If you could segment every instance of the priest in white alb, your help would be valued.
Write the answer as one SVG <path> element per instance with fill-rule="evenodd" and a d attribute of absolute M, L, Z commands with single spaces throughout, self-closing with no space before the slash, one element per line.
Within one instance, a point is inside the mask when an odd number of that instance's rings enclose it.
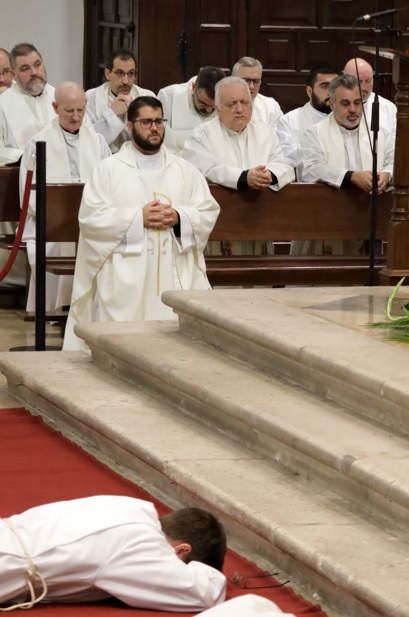
<path fill-rule="evenodd" d="M 96 321 L 130 321 L 175 318 L 173 310 L 161 302 L 161 292 L 168 290 L 211 289 L 207 278 L 203 251 L 220 209 L 213 198 L 204 178 L 193 166 L 171 153 L 162 145 L 165 131 L 162 106 L 159 100 L 153 97 L 139 97 L 132 102 L 128 110 L 128 128 L 132 135 L 132 141 L 125 144 L 119 152 L 109 159 L 98 164 L 84 190 L 79 216 L 80 232 L 72 299 L 64 342 L 64 350 L 84 348 L 84 344 L 73 332 L 75 324 Z"/>
<path fill-rule="evenodd" d="M 107 81 L 98 87 L 86 91 L 87 103 L 87 113 L 96 131 L 104 137 L 113 153 L 117 152 L 125 141 L 129 141 L 131 137 L 127 129 L 127 111 L 130 104 L 137 96 L 153 95 L 153 92 L 140 87 L 134 83 L 137 77 L 137 68 L 135 56 L 131 51 L 124 49 L 119 49 L 112 52 L 109 57 L 104 72 Z"/>
<path fill-rule="evenodd" d="M 162 102 L 164 115 L 168 122 L 165 138 L 165 145 L 177 154 L 181 154 L 186 140 L 191 134 L 195 127 L 215 117 L 215 84 L 225 76 L 223 70 L 214 66 L 206 66 L 201 68 L 197 75 L 193 77 L 187 82 L 179 84 L 173 84 L 161 89 L 158 93 L 158 99 Z"/>
<path fill-rule="evenodd" d="M 20 168 L 20 192 L 23 196 L 29 160 L 36 151 L 36 141 L 46 141 L 46 177 L 48 183 L 86 183 L 93 169 L 98 162 L 112 155 L 110 149 L 102 136 L 96 133 L 91 123 L 84 120 L 86 104 L 85 92 L 81 86 L 73 82 L 62 82 L 55 91 L 54 109 L 57 115 L 48 125 L 31 139 L 25 149 Z M 22 240 L 27 243 L 27 255 L 32 271 L 27 302 L 27 311 L 35 311 L 35 298 L 36 214 L 36 197 L 34 189 L 30 195 L 29 207 Z M 46 309 L 51 311 L 70 304 L 73 276 L 59 276 L 46 272 Z M 75 246 L 68 243 L 47 243 L 46 254 L 54 257 L 75 255 Z"/>
<path fill-rule="evenodd" d="M 47 124 L 56 115 L 52 106 L 54 98 L 54 88 L 47 84 L 47 73 L 42 57 L 33 45 L 26 43 L 22 43 L 15 46 L 10 53 L 10 63 L 15 76 L 15 82 L 0 96 L 0 166 L 16 164 L 20 161 L 25 147 L 30 138 Z M 26 285 L 26 258 L 23 251 L 19 251 L 13 266 L 8 275 L 1 281 L 0 285 Z M 9 222 L 2 222 L 0 226 L 0 234 L 15 234 L 16 224 Z M 8 259 L 9 251 L 0 248 L 0 271 Z"/>
<path fill-rule="evenodd" d="M 47 83 L 46 69 L 42 57 L 33 45 L 25 43 L 14 46 L 10 53 L 10 62 L 15 75 L 15 83 L 2 94 L 0 101 L 0 166 L 16 163 L 20 160 L 28 140 L 48 123 L 55 115 L 52 104 L 54 100 L 54 88 Z"/>
<path fill-rule="evenodd" d="M 329 90 L 332 112 L 326 119 L 311 127 L 304 134 L 301 140 L 301 146 L 304 162 L 301 180 L 305 182 L 323 182 L 340 189 L 353 185 L 368 193 L 372 191 L 372 134 L 368 135 L 365 124 L 362 120 L 362 102 L 356 77 L 348 75 L 340 75 L 330 82 Z M 394 155 L 394 141 L 391 132 L 381 126 L 378 137 L 378 156 L 377 189 L 379 194 L 388 188 L 392 179 Z M 307 243 L 304 252 L 308 254 L 341 254 L 358 252 L 360 243 L 352 243 L 346 240 L 338 242 L 328 241 Z"/>
<path fill-rule="evenodd" d="M 192 135 L 186 141 L 183 157 L 197 167 L 207 180 L 231 188 L 241 190 L 247 188 L 254 190 L 268 190 L 277 191 L 295 179 L 293 162 L 283 155 L 279 141 L 274 129 L 261 121 L 252 119 L 252 99 L 246 82 L 239 77 L 232 76 L 223 79 L 216 84 L 216 103 L 217 117 L 195 129 Z M 208 248 L 209 253 L 217 255 L 272 253 L 272 243 L 263 243 L 259 248 L 258 243 L 233 241 L 229 242 L 223 241 L 219 244 L 213 241 Z"/>

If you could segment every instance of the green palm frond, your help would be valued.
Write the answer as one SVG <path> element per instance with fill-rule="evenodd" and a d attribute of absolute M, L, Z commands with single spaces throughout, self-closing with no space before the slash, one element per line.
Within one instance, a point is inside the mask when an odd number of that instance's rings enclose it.
<path fill-rule="evenodd" d="M 388 299 L 387 305 L 385 313 L 389 321 L 385 322 L 375 322 L 367 325 L 374 327 L 387 329 L 390 337 L 394 340 L 404 342 L 409 342 L 409 303 L 407 303 L 402 306 L 403 316 L 394 317 L 391 312 L 393 303 L 400 288 L 405 281 L 405 277 L 403 277 L 394 288 Z"/>

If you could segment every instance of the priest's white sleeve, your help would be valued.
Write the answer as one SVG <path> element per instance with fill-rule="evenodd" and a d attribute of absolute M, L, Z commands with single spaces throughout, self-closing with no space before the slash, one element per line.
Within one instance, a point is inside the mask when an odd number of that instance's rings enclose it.
<path fill-rule="evenodd" d="M 222 573 L 204 564 L 197 562 L 186 564 L 176 556 L 174 549 L 167 542 L 165 538 L 158 535 L 148 537 L 149 532 L 143 533 L 143 525 L 122 525 L 116 532 L 104 537 L 104 541 L 112 544 L 106 552 L 109 556 L 101 565 L 95 577 L 95 586 L 131 606 L 155 610 L 188 612 L 205 610 L 223 601 L 225 597 L 226 579 Z"/>
<path fill-rule="evenodd" d="M 114 113 L 110 107 L 108 107 L 102 116 L 98 117 L 96 110 L 96 89 L 88 90 L 86 94 L 87 102 L 86 109 L 88 116 L 92 123 L 96 132 L 103 136 L 108 144 L 111 144 L 126 127 L 122 120 Z"/>
<path fill-rule="evenodd" d="M 194 129 L 192 134 L 185 142 L 182 158 L 193 164 L 203 175 L 209 182 L 213 182 L 233 189 L 237 189 L 237 184 L 243 169 L 239 167 L 226 165 L 216 162 L 209 133 L 205 125 L 200 125 Z"/>
<path fill-rule="evenodd" d="M 19 149 L 11 131 L 0 103 L 0 167 L 17 162 L 21 157 L 24 151 Z"/>
<path fill-rule="evenodd" d="M 304 132 L 300 143 L 302 162 L 302 167 L 300 170 L 300 181 L 313 183 L 318 182 L 324 182 L 339 189 L 348 170 L 342 166 L 339 168 L 333 167 L 326 162 L 325 156 L 318 138 L 315 126 L 312 126 Z"/>
<path fill-rule="evenodd" d="M 275 131 L 271 128 L 273 136 L 272 145 L 269 155 L 266 167 L 275 175 L 278 181 L 276 184 L 269 186 L 274 192 L 279 190 L 289 183 L 294 182 L 295 178 L 294 164 L 292 160 L 286 157 L 283 153 L 279 140 Z"/>

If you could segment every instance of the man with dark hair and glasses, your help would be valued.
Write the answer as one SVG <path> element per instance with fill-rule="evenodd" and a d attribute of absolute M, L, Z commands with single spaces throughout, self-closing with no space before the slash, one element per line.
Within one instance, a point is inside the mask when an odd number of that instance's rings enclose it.
<path fill-rule="evenodd" d="M 102 322 L 176 319 L 173 311 L 160 300 L 163 291 L 177 289 L 182 290 L 211 289 L 207 278 L 203 252 L 218 215 L 219 207 L 211 195 L 206 180 L 191 164 L 170 152 L 163 146 L 165 123 L 161 102 L 153 97 L 138 97 L 129 106 L 127 128 L 133 140 L 124 144 L 120 151 L 97 165 L 85 186 L 79 214 L 80 232 L 71 306 L 65 334 L 64 350 L 84 349 L 84 342 L 74 334 L 74 326 L 79 323 L 98 321 Z"/>
<path fill-rule="evenodd" d="M 226 76 L 220 68 L 213 66 L 207 66 L 200 69 L 198 75 L 191 78 L 188 82 L 167 86 L 159 91 L 158 98 L 162 103 L 165 116 L 168 120 L 171 130 L 166 137 L 165 144 L 177 153 L 181 154 L 183 150 L 185 141 L 191 134 L 194 128 L 206 121 L 215 117 L 215 84 Z"/>
<path fill-rule="evenodd" d="M 0 48 L 0 94 L 9 88 L 10 88 L 13 82 L 14 72 L 11 68 L 10 63 L 10 57 L 8 52 L 4 48 Z"/>
<path fill-rule="evenodd" d="M 260 89 L 262 82 L 262 75 L 263 67 L 260 61 L 251 57 L 246 56 L 239 59 L 232 68 L 232 75 L 242 78 L 248 85 L 253 103 L 252 117 L 256 120 L 260 120 L 269 125 L 275 127 L 278 119 L 282 116 L 282 111 L 278 102 L 272 97 L 268 97 L 260 94 Z"/>
<path fill-rule="evenodd" d="M 137 80 L 137 65 L 135 57 L 131 51 L 124 49 L 119 49 L 114 51 L 109 55 L 104 73 L 107 81 L 99 87 L 88 90 L 86 94 L 87 100 L 87 113 L 96 131 L 104 137 L 113 153 L 117 152 L 124 142 L 131 139 L 130 135 L 127 130 L 127 111 L 131 102 L 138 96 L 154 96 L 153 92 L 140 87 L 135 84 Z"/>

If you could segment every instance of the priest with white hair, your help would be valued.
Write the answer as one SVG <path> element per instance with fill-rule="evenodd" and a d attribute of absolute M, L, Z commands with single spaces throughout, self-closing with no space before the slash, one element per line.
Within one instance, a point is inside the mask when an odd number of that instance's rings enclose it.
<path fill-rule="evenodd" d="M 247 83 L 239 77 L 233 76 L 222 79 L 216 85 L 216 105 L 217 117 L 195 129 L 192 135 L 186 140 L 183 157 L 197 167 L 209 182 L 213 182 L 234 189 L 268 190 L 277 191 L 295 179 L 294 163 L 283 155 L 279 141 L 274 129 L 263 122 L 252 118 L 252 100 Z M 208 247 L 209 253 L 216 255 L 272 253 L 272 243 L 263 243 L 260 247 L 258 242 L 223 241 L 219 244 L 213 241 Z"/>
<path fill-rule="evenodd" d="M 86 183 L 95 165 L 101 160 L 110 156 L 111 152 L 104 138 L 96 133 L 90 121 L 84 122 L 86 103 L 85 92 L 81 86 L 73 82 L 64 82 L 56 88 L 53 106 L 56 116 L 45 128 L 32 137 L 25 149 L 20 168 L 20 194 L 23 195 L 29 161 L 36 151 L 37 140 L 46 142 L 46 175 L 48 183 Z M 35 282 L 34 278 L 36 247 L 36 199 L 34 189 L 30 195 L 29 207 L 22 240 L 27 243 L 27 255 L 32 271 L 27 302 L 27 311 L 35 311 Z M 59 276 L 46 272 L 46 309 L 50 311 L 70 304 L 73 276 Z M 75 246 L 68 243 L 47 243 L 46 251 L 47 256 L 75 256 Z"/>

